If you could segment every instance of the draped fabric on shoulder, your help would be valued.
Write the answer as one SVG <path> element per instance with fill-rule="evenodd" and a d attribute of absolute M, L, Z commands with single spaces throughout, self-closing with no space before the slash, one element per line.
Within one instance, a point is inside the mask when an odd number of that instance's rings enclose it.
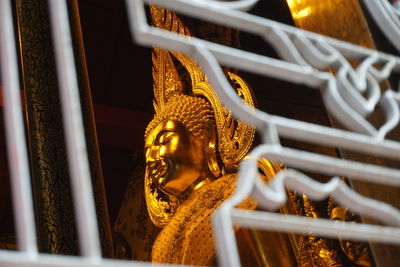
<path fill-rule="evenodd" d="M 206 185 L 199 190 L 193 193 L 191 197 L 181 205 L 175 214 L 173 219 L 160 233 L 155 242 L 152 254 L 152 261 L 159 263 L 166 263 L 202 265 L 209 265 L 213 263 L 215 252 L 214 241 L 211 226 L 211 216 L 215 209 L 226 199 L 232 194 L 236 185 L 237 174 L 233 174 L 222 177 L 211 183 Z M 256 204 L 252 199 L 248 199 L 240 204 L 239 208 L 248 209 L 256 209 Z"/>

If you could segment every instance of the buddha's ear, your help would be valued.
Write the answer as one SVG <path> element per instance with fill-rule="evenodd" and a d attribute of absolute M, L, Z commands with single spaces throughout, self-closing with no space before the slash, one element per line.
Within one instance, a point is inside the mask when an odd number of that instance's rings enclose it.
<path fill-rule="evenodd" d="M 217 177 L 221 176 L 221 169 L 218 163 L 217 156 L 217 146 L 216 141 L 217 139 L 215 125 L 211 124 L 206 127 L 205 132 L 205 136 L 203 137 L 206 145 L 205 150 L 206 158 L 209 170 L 210 170 L 214 177 L 218 178 Z"/>

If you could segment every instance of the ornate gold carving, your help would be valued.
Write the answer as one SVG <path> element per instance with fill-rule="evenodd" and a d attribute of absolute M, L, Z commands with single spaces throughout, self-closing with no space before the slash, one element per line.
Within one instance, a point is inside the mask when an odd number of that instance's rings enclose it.
<path fill-rule="evenodd" d="M 330 247 L 327 241 L 327 239 L 318 237 L 314 235 L 310 235 L 304 236 L 302 238 L 304 249 L 300 252 L 303 254 L 307 253 L 310 258 L 314 266 L 338 267 L 343 266 L 341 262 L 340 258 L 337 254 L 337 252 Z M 304 211 L 307 217 L 317 218 L 321 217 L 317 212 L 315 208 L 313 203 L 308 199 L 306 195 L 302 196 Z M 308 265 L 308 261 L 304 266 Z"/>
<path fill-rule="evenodd" d="M 339 238 L 340 247 L 345 255 L 353 262 L 359 266 L 368 267 L 373 266 L 369 256 L 368 245 L 369 244 L 355 241 L 346 240 Z M 335 220 L 343 221 L 354 222 L 360 223 L 360 218 L 356 215 L 348 210 L 348 208 L 337 206 L 334 200 L 330 198 L 328 208 L 330 219 Z"/>
<path fill-rule="evenodd" d="M 330 267 L 338 267 L 343 266 L 340 257 L 332 245 L 328 241 L 327 239 L 318 237 L 314 235 L 301 235 L 291 234 L 289 235 L 296 257 L 298 266 L 303 267 L 313 266 L 317 267 L 321 266 Z M 302 195 L 301 197 L 297 196 L 295 192 L 288 192 L 288 202 L 286 206 L 282 208 L 282 212 L 285 213 L 294 214 L 300 216 L 305 216 L 315 218 L 323 217 L 318 212 L 313 203 L 308 199 L 306 195 Z"/>

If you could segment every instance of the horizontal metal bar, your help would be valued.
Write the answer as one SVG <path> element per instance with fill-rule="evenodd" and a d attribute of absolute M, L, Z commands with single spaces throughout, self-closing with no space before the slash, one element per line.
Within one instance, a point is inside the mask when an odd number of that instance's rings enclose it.
<path fill-rule="evenodd" d="M 375 225 L 361 224 L 334 221 L 326 219 L 317 219 L 306 217 L 291 215 L 283 215 L 269 212 L 257 211 L 248 211 L 240 209 L 232 209 L 232 219 L 234 224 L 240 226 L 265 230 L 269 230 L 320 236 L 335 238 L 341 237 L 352 240 L 380 242 L 394 244 L 400 244 L 400 229 L 393 227 L 387 227 Z"/>
<path fill-rule="evenodd" d="M 287 118 L 274 116 L 272 120 L 278 131 L 280 136 L 296 140 L 305 141 L 311 143 L 332 146 L 366 153 L 372 155 L 389 157 L 395 159 L 400 159 L 400 143 L 396 141 L 386 140 L 378 141 L 373 137 L 365 135 L 314 124 L 312 124 Z"/>
<path fill-rule="evenodd" d="M 400 170 L 363 163 L 341 159 L 314 153 L 288 148 L 283 148 L 273 149 L 277 146 L 265 145 L 259 145 L 256 149 L 265 149 L 263 156 L 271 160 L 285 164 L 286 166 L 315 172 L 323 174 L 345 176 L 352 179 L 380 184 L 384 184 L 394 186 L 400 186 Z"/>

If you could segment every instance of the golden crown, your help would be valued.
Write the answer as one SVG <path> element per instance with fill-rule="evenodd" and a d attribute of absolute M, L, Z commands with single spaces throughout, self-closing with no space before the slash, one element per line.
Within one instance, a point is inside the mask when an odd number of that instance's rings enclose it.
<path fill-rule="evenodd" d="M 251 147 L 255 136 L 255 128 L 233 118 L 230 111 L 224 107 L 208 81 L 207 77 L 198 65 L 188 56 L 181 53 L 154 48 L 152 56 L 153 63 L 154 99 L 155 117 L 146 130 L 146 134 L 165 118 L 175 118 L 179 120 L 196 136 L 202 126 L 201 122 L 214 118 L 217 132 L 217 145 L 218 151 L 227 171 L 236 171 L 240 160 L 245 156 Z M 153 6 L 151 6 L 151 13 L 153 24 L 158 27 L 190 36 L 191 32 L 177 15 L 167 10 Z M 245 104 L 254 107 L 254 103 L 251 90 L 244 80 L 234 73 L 226 71 L 227 76 L 234 88 Z M 229 29 L 224 29 L 224 38 L 221 42 L 228 42 L 225 36 L 232 36 Z"/>

